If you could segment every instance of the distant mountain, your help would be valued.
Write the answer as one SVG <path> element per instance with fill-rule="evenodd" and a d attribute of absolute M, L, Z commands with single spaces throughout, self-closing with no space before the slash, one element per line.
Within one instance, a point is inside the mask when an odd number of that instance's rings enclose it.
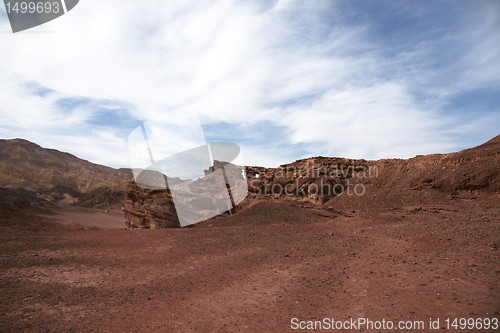
<path fill-rule="evenodd" d="M 14 197 L 23 198 L 33 203 L 33 196 L 51 203 L 62 205 L 76 205 L 95 208 L 119 208 L 123 200 L 125 187 L 128 182 L 134 178 L 130 169 L 116 169 L 92 163 L 70 154 L 51 149 L 43 148 L 36 144 L 22 139 L 14 139 L 12 140 L 0 140 L 0 188 L 5 189 L 0 194 L 5 202 Z"/>

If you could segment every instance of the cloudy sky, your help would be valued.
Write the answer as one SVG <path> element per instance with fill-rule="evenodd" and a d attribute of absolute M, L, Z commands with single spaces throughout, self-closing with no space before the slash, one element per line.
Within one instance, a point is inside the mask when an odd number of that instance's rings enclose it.
<path fill-rule="evenodd" d="M 38 27 L 13 35 L 3 5 L 0 10 L 0 138 L 24 138 L 44 146 L 69 152 L 94 162 L 116 167 L 130 167 L 127 138 L 139 125 L 161 119 L 164 125 L 175 124 L 188 111 L 198 113 L 206 140 L 235 142 L 241 146 L 246 164 L 272 166 L 316 155 L 373 159 L 399 157 L 406 158 L 421 154 L 451 152 L 481 144 L 500 133 L 500 1 L 293 1 L 228 1 L 164 1 L 82 0 L 69 14 Z M 165 149 L 179 148 L 171 130 L 164 140 Z"/>

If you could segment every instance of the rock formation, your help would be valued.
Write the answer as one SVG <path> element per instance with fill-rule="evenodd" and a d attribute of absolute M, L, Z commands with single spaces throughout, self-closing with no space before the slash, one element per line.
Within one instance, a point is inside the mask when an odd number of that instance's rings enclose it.
<path fill-rule="evenodd" d="M 127 187 L 123 209 L 125 216 L 125 223 L 127 228 L 136 229 L 154 229 L 180 227 L 170 191 L 167 189 L 163 190 L 155 189 L 147 189 L 140 187 L 134 182 L 130 182 Z"/>
<path fill-rule="evenodd" d="M 182 213 L 191 214 L 200 221 L 225 212 L 234 213 L 235 202 L 239 202 L 245 198 L 246 192 L 246 182 L 242 174 L 242 169 L 226 162 L 214 161 L 214 165 L 204 172 L 205 176 L 195 180 L 182 180 L 178 178 L 169 178 L 156 171 L 146 170 L 139 174 L 137 183 L 133 182 L 129 183 L 123 208 L 127 228 L 147 228 L 154 229 L 163 228 L 180 227 L 182 220 Z M 178 212 L 174 206 L 174 198 L 170 191 L 174 191 Z M 147 189 L 148 185 L 156 189 Z M 223 170 L 222 174 L 214 171 Z"/>
<path fill-rule="evenodd" d="M 286 200 L 302 200 L 344 211 L 376 211 L 414 205 L 440 203 L 458 198 L 474 199 L 479 196 L 499 195 L 500 191 L 500 135 L 482 145 L 456 153 L 419 156 L 409 159 L 387 159 L 375 161 L 357 160 L 342 158 L 317 157 L 300 160 L 274 168 L 252 167 L 245 167 L 249 195 L 265 201 L 268 197 Z M 126 200 L 123 208 L 127 227 L 132 228 L 158 228 L 179 226 L 171 196 L 169 190 L 148 190 L 131 183 L 127 187 Z"/>

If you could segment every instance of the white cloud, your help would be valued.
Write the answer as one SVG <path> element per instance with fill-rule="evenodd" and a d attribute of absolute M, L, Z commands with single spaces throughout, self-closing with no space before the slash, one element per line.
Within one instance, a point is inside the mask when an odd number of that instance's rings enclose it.
<path fill-rule="evenodd" d="M 412 96 L 408 94 L 403 85 L 394 82 L 377 84 L 366 87 L 352 87 L 346 88 L 341 91 L 335 90 L 328 91 L 320 99 L 307 108 L 291 107 L 283 121 L 291 127 L 293 133 L 291 137 L 293 143 L 305 142 L 321 148 L 324 154 L 357 158 L 377 159 L 389 156 L 410 157 L 416 154 L 431 153 L 434 149 L 445 150 L 452 148 L 455 142 L 447 142 L 443 134 L 439 133 L 438 122 L 433 113 L 419 109 Z M 441 139 L 435 143 L 436 138 Z"/>
<path fill-rule="evenodd" d="M 126 167 L 128 159 L 126 136 L 113 129 L 113 122 L 98 128 L 87 127 L 94 112 L 90 106 L 64 110 L 55 105 L 58 99 L 78 97 L 130 103 L 133 116 L 145 120 L 168 114 L 175 123 L 174 113 L 187 108 L 200 112 L 204 119 L 241 124 L 269 122 L 287 129 L 267 146 L 249 147 L 245 153 L 246 163 L 275 165 L 289 158 L 290 153 L 268 148 L 274 144 L 295 144 L 308 148 L 307 154 L 329 154 L 368 158 L 412 156 L 419 153 L 444 152 L 462 144 L 448 127 L 456 120 L 440 110 L 447 96 L 468 88 L 466 84 L 447 84 L 428 87 L 440 71 L 425 68 L 427 49 L 439 47 L 439 42 L 422 43 L 392 59 L 385 59 L 377 49 L 376 41 L 366 39 L 369 23 L 347 26 L 341 24 L 342 13 L 331 2 L 311 1 L 307 6 L 297 1 L 280 1 L 273 6 L 265 2 L 219 1 L 171 1 L 151 0 L 146 3 L 115 0 L 85 0 L 63 17 L 24 33 L 0 35 L 2 50 L 0 54 L 0 118 L 3 124 L 0 128 L 2 137 L 21 136 L 45 145 L 69 151 L 96 162 Z M 498 24 L 498 17 L 491 14 L 489 20 L 467 35 L 469 42 L 476 38 L 476 47 L 454 70 L 465 75 L 458 81 L 474 85 L 478 82 L 494 82 L 499 69 L 496 63 L 499 48 L 491 46 L 498 34 L 488 35 Z M 34 82 L 53 90 L 42 98 L 26 87 L 26 82 Z M 430 100 L 417 100 L 412 90 L 416 88 L 433 92 Z M 8 29 L 3 21 L 0 28 Z M 468 82 L 466 76 L 475 78 Z"/>

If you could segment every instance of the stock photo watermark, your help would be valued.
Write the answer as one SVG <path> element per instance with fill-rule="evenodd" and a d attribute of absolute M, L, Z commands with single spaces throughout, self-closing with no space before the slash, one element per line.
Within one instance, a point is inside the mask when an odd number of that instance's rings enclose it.
<path fill-rule="evenodd" d="M 316 198 L 329 198 L 341 195 L 354 196 L 363 196 L 366 192 L 366 185 L 361 182 L 361 180 L 371 178 L 378 178 L 379 172 L 378 166 L 333 165 L 333 166 L 324 165 L 312 167 L 308 160 L 306 165 L 298 166 L 290 165 L 278 168 L 273 172 L 265 172 L 260 169 L 251 167 L 246 170 L 250 176 L 249 183 L 249 192 L 255 196 L 292 196 Z"/>
<path fill-rule="evenodd" d="M 149 189 L 168 190 L 172 198 L 181 227 L 191 225 L 232 210 L 246 198 L 248 193 L 248 186 L 242 159 L 240 146 L 230 142 L 216 142 L 210 141 L 206 138 L 198 117 L 195 113 L 180 112 L 174 116 L 178 123 L 173 124 L 170 117 L 149 120 L 131 132 L 128 138 L 129 152 L 135 181 L 138 186 Z"/>
<path fill-rule="evenodd" d="M 53 20 L 65 14 L 74 8 L 78 4 L 79 0 L 4 0 L 5 9 L 12 29 L 12 32 L 15 33 L 33 28 Z"/>
<path fill-rule="evenodd" d="M 400 330 L 417 332 L 437 330 L 441 331 L 446 330 L 454 331 L 461 330 L 498 330 L 499 326 L 499 319 L 495 317 L 489 318 L 488 317 L 482 318 L 429 318 L 426 320 L 389 320 L 385 319 L 377 320 L 363 317 L 357 318 L 351 317 L 345 320 L 340 320 L 332 318 L 324 318 L 320 320 L 304 319 L 295 318 L 290 319 L 290 328 L 293 330 L 304 331 L 315 330 L 313 331 L 324 330 L 359 331 L 368 330 L 400 331 Z"/>

